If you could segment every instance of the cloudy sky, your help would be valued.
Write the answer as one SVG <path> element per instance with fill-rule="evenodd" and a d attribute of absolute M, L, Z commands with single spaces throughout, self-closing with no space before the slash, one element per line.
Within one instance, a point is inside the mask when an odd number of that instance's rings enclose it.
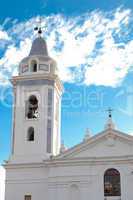
<path fill-rule="evenodd" d="M 12 112 L 12 88 L 10 84 L 10 79 L 12 75 L 17 75 L 19 62 L 29 53 L 32 42 L 36 36 L 34 32 L 34 28 L 37 24 L 40 16 L 42 20 L 43 36 L 47 42 L 49 53 L 58 63 L 59 75 L 64 84 L 64 92 L 62 102 L 62 139 L 68 147 L 80 142 L 84 137 L 86 128 L 89 128 L 92 135 L 102 131 L 107 119 L 107 111 L 108 107 L 113 108 L 113 118 L 119 130 L 132 134 L 133 132 L 133 8 L 133 4 L 131 0 L 78 0 L 27 0 L 20 1 L 14 0 L 12 1 L 6 0 L 1 4 L 0 11 L 0 111 L 1 115 L 0 130 L 0 145 L 1 153 L 0 160 L 7 159 L 10 151 Z"/>

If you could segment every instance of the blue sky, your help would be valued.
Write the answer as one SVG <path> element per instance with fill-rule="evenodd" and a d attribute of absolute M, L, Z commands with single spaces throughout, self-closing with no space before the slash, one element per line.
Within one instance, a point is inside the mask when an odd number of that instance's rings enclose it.
<path fill-rule="evenodd" d="M 59 74 L 64 84 L 64 93 L 62 101 L 62 138 L 66 146 L 70 147 L 82 141 L 85 134 L 85 129 L 89 128 L 93 135 L 103 130 L 106 120 L 108 114 L 104 111 L 109 107 L 114 108 L 113 118 L 119 129 L 130 134 L 133 134 L 133 27 L 133 2 L 128 0 L 110 0 L 106 1 L 92 0 L 50 0 L 8 1 L 1 2 L 0 11 L 0 111 L 1 115 L 0 130 L 0 160 L 4 160 L 8 158 L 10 150 L 12 113 L 12 89 L 9 80 L 11 76 L 17 74 L 17 67 L 22 58 L 26 56 L 30 49 L 32 41 L 36 36 L 33 32 L 34 25 L 36 25 L 39 17 L 42 16 L 42 26 L 44 30 L 44 36 L 47 41 L 50 56 L 58 62 Z"/>
<path fill-rule="evenodd" d="M 102 2 L 97 0 L 53 0 L 55 1 L 49 0 L 33 0 L 25 1 L 27 0 L 19 1 L 15 0 L 11 1 L 4 0 L 2 3 L 0 10 L 1 15 L 1 19 L 3 20 L 8 17 L 14 18 L 17 19 L 22 20 L 22 21 L 37 15 L 40 14 L 42 15 L 47 14 L 45 15 L 53 14 L 62 13 L 68 16 L 71 15 L 78 15 L 85 12 L 89 10 L 90 11 L 97 9 L 103 10 L 105 11 L 109 11 L 122 5 L 126 8 L 132 8 L 133 4 L 132 0 L 109 0 L 107 1 L 103 0 Z"/>

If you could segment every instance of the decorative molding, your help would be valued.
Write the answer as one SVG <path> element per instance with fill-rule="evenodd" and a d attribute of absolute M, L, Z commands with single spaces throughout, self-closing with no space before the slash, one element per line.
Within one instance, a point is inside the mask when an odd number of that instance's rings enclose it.
<path fill-rule="evenodd" d="M 38 85 L 42 84 L 46 84 L 50 85 L 51 84 L 52 86 L 56 86 L 55 87 L 59 93 L 61 95 L 64 89 L 63 85 L 61 81 L 57 75 L 36 74 L 29 74 L 31 75 L 23 76 L 16 76 L 11 79 L 11 84 L 12 82 L 13 86 L 20 85 L 25 85 L 32 86 L 32 84 Z M 30 82 L 33 81 L 32 83 Z"/>
<path fill-rule="evenodd" d="M 50 72 L 50 64 L 48 63 L 49 64 L 46 63 L 42 63 L 44 64 L 39 64 L 39 70 L 42 70 L 48 73 Z"/>
<path fill-rule="evenodd" d="M 115 147 L 115 143 L 117 136 L 115 134 L 109 133 L 106 137 L 106 142 L 107 146 L 113 147 L 114 145 Z"/>
<path fill-rule="evenodd" d="M 133 136 L 128 135 L 119 131 L 117 131 L 112 129 L 108 129 L 92 137 L 86 141 L 84 141 L 81 143 L 69 149 L 63 153 L 55 157 L 55 159 L 58 158 L 56 159 L 64 158 L 68 158 L 68 159 L 73 156 L 77 155 L 82 152 L 86 150 L 90 147 L 92 147 L 89 145 L 96 144 L 101 140 L 103 140 L 103 138 L 107 138 L 111 137 L 115 139 L 118 138 L 124 141 L 129 144 L 132 144 L 133 146 Z"/>
<path fill-rule="evenodd" d="M 133 164 L 133 156 L 128 155 L 126 156 L 107 157 L 94 157 L 90 158 L 92 157 L 87 158 L 89 157 L 80 158 L 62 159 L 64 158 L 57 160 L 45 161 L 43 162 L 47 165 L 45 166 L 54 166 L 52 167 L 57 166 L 84 166 L 88 165 L 90 166 L 97 165 L 114 164 L 118 165 L 119 164 Z"/>
<path fill-rule="evenodd" d="M 21 67 L 21 73 L 24 73 L 29 71 L 29 65 L 27 64 L 22 64 Z"/>

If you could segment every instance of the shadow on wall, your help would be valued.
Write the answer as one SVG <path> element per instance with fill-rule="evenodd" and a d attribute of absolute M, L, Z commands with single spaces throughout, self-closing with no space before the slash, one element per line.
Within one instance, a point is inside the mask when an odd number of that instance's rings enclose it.
<path fill-rule="evenodd" d="M 1 165 L 0 167 L 0 200 L 4 200 L 5 198 L 4 199 L 5 195 L 5 170 Z"/>

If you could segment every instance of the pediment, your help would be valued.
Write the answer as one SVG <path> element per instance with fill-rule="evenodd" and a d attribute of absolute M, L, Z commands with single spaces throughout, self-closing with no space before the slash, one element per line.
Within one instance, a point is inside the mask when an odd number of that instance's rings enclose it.
<path fill-rule="evenodd" d="M 124 133 L 115 130 L 109 129 L 92 137 L 78 145 L 59 155 L 58 158 L 63 158 L 67 159 L 72 158 L 94 158 L 108 157 L 106 158 L 112 157 L 116 157 L 129 156 L 133 156 L 133 136 L 128 135 Z"/>

